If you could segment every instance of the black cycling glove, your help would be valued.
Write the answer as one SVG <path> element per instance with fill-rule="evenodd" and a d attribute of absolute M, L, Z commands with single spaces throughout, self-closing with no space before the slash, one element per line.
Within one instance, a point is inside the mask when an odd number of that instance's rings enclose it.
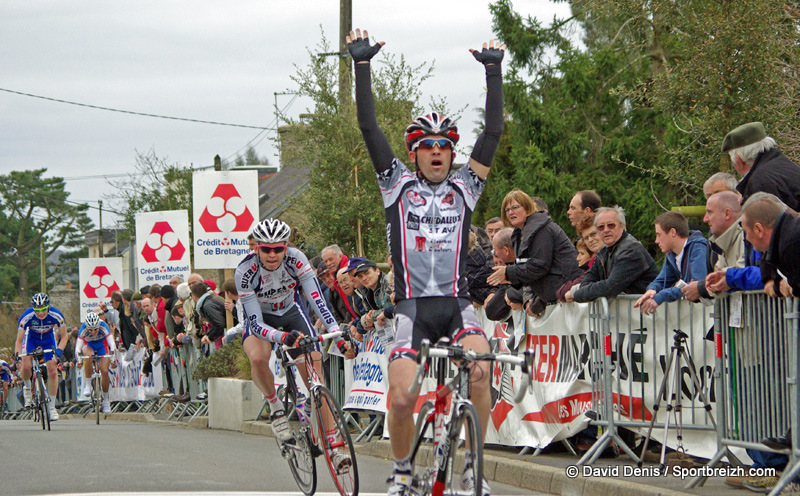
<path fill-rule="evenodd" d="M 348 44 L 348 50 L 351 56 L 356 63 L 370 60 L 381 48 L 381 44 L 370 45 L 369 38 L 358 38 Z"/>
<path fill-rule="evenodd" d="M 495 64 L 499 65 L 502 61 L 504 54 L 504 50 L 497 48 L 484 48 L 480 51 L 476 50 L 472 52 L 472 53 L 476 60 L 480 62 L 485 65 Z"/>
<path fill-rule="evenodd" d="M 284 333 L 281 339 L 281 343 L 287 346 L 292 347 L 301 335 L 297 330 L 292 330 L 294 331 Z"/>

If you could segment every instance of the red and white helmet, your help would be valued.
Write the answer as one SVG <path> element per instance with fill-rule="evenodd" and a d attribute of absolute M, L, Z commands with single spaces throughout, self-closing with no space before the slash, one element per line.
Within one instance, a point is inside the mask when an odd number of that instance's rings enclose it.
<path fill-rule="evenodd" d="M 406 146 L 410 152 L 414 144 L 418 141 L 428 136 L 436 135 L 440 135 L 452 140 L 454 145 L 458 142 L 459 138 L 457 127 L 451 119 L 435 112 L 426 115 L 417 117 L 407 128 L 405 134 Z"/>

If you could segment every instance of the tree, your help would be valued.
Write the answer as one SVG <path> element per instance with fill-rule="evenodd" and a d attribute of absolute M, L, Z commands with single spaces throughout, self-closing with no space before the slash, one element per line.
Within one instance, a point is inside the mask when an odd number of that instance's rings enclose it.
<path fill-rule="evenodd" d="M 234 162 L 235 166 L 254 165 L 268 165 L 269 163 L 267 156 L 260 156 L 251 144 L 246 150 L 244 156 L 238 154 Z"/>
<path fill-rule="evenodd" d="M 299 226 L 302 235 L 311 245 L 320 247 L 336 242 L 348 253 L 356 253 L 358 231 L 357 227 L 360 220 L 365 256 L 381 261 L 387 253 L 385 215 L 373 168 L 357 123 L 355 105 L 340 102 L 338 93 L 339 61 L 318 56 L 309 50 L 311 61 L 307 68 L 299 68 L 292 78 L 300 95 L 311 97 L 315 105 L 306 120 L 291 122 L 295 129 L 297 149 L 302 150 L 302 159 L 315 163 L 308 188 L 293 202 L 293 208 L 309 213 Z M 382 50 L 378 62 L 374 62 L 372 83 L 379 123 L 397 154 L 404 151 L 403 135 L 413 113 L 421 113 L 422 109 L 415 106 L 421 95 L 420 86 L 431 74 L 432 66 L 425 64 L 415 67 L 409 67 L 402 56 L 398 59 Z M 318 52 L 332 52 L 325 36 L 316 48 Z M 432 104 L 437 110 L 444 111 L 445 101 Z"/>
<path fill-rule="evenodd" d="M 193 218 L 192 189 L 193 168 L 167 162 L 166 158 L 159 158 L 152 149 L 145 154 L 137 151 L 135 170 L 126 180 L 108 180 L 114 192 L 105 196 L 114 209 L 122 215 L 122 223 L 126 233 L 123 239 L 134 239 L 136 231 L 135 217 L 136 213 L 173 210 L 187 210 L 190 226 Z"/>
<path fill-rule="evenodd" d="M 573 192 L 580 189 L 597 189 L 606 204 L 618 203 L 628 211 L 628 227 L 641 241 L 652 239 L 652 221 L 659 212 L 676 205 L 702 203 L 701 184 L 711 173 L 730 168 L 730 161 L 719 149 L 726 131 L 749 120 L 763 120 L 786 154 L 796 155 L 800 86 L 797 79 L 800 44 L 798 8 L 783 7 L 782 0 L 703 1 L 641 0 L 571 0 L 572 18 L 553 20 L 549 26 L 515 13 L 510 0 L 499 0 L 490 6 L 497 36 L 507 44 L 511 59 L 505 81 L 508 131 L 479 211 L 484 219 L 497 214 L 502 194 L 515 185 L 547 200 L 552 215 L 562 225 L 567 225 L 565 211 Z M 583 36 L 579 45 L 571 35 L 577 29 Z"/>
<path fill-rule="evenodd" d="M 74 248 L 82 245 L 84 234 L 93 228 L 92 223 L 86 214 L 88 205 L 69 202 L 63 178 L 55 177 L 43 177 L 47 169 L 28 170 L 30 171 L 14 171 L 0 177 L 3 187 L 0 191 L 0 249 L 4 255 L 0 270 L 0 295 L 5 299 L 14 299 L 18 295 L 25 299 L 41 286 L 38 275 L 41 255 L 40 247 L 44 245 L 45 257 L 49 256 L 59 248 Z"/>

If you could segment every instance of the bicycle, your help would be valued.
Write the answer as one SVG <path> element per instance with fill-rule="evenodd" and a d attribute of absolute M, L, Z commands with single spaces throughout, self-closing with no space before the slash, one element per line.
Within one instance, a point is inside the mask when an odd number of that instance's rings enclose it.
<path fill-rule="evenodd" d="M 469 399 L 469 387 L 470 367 L 477 361 L 494 361 L 521 366 L 523 381 L 515 395 L 515 403 L 521 402 L 529 387 L 534 357 L 533 350 L 527 350 L 522 356 L 509 354 L 479 353 L 456 346 L 449 345 L 449 341 L 431 346 L 430 340 L 424 339 L 421 344 L 417 359 L 417 372 L 408 392 L 414 396 L 418 393 L 427 370 L 428 358 L 435 359 L 433 370 L 437 380 L 435 399 L 426 401 L 421 407 L 415 426 L 415 435 L 410 456 L 412 468 L 412 479 L 409 488 L 413 495 L 454 496 L 468 495 L 481 496 L 483 479 L 483 446 L 482 431 L 477 410 Z M 427 436 L 430 427 L 434 453 L 431 466 L 419 461 L 420 447 L 428 441 Z M 467 459 L 458 449 L 463 431 L 465 446 L 471 449 L 471 463 L 467 465 Z M 451 382 L 446 382 L 450 369 L 448 359 L 453 361 L 457 369 Z M 469 479 L 473 482 L 473 489 L 462 488 L 462 482 Z M 449 411 L 452 415 L 448 423 L 448 397 L 450 401 Z M 457 480 L 460 473 L 465 475 L 464 480 Z"/>
<path fill-rule="evenodd" d="M 42 367 L 46 367 L 44 357 L 44 353 L 53 353 L 51 349 L 44 350 L 40 347 L 38 347 L 28 354 L 32 359 L 31 394 L 32 400 L 31 405 L 25 405 L 26 408 L 32 408 L 34 413 L 33 418 L 34 422 L 41 422 L 43 430 L 51 430 L 50 425 L 49 396 L 41 370 Z M 21 357 L 27 355 L 20 355 Z"/>
<path fill-rule="evenodd" d="M 101 409 L 102 409 L 102 389 L 101 385 L 102 379 L 101 364 L 102 358 L 111 358 L 113 355 L 87 355 L 79 354 L 78 356 L 82 361 L 89 358 L 93 358 L 92 363 L 92 374 L 90 379 L 89 379 L 93 389 L 91 398 L 91 402 L 95 412 L 96 425 L 99 425 Z M 83 367 L 78 367 L 79 369 Z"/>
<path fill-rule="evenodd" d="M 342 496 L 357 496 L 359 487 L 358 471 L 354 447 L 346 421 L 337 402 L 328 388 L 322 384 L 311 357 L 317 343 L 323 343 L 341 336 L 348 341 L 350 335 L 342 330 L 313 337 L 304 337 L 298 340 L 295 348 L 276 346 L 278 361 L 281 367 L 280 376 L 285 376 L 286 384 L 278 388 L 277 395 L 284 403 L 294 439 L 287 442 L 278 441 L 282 456 L 286 459 L 300 490 L 307 496 L 313 495 L 316 489 L 317 476 L 315 459 L 323 454 L 334 483 Z M 305 402 L 299 401 L 300 395 L 293 368 L 304 363 L 308 372 L 309 388 Z M 299 351 L 300 355 L 292 359 L 289 350 Z M 325 428 L 325 417 L 330 415 L 329 429 Z M 325 433 L 335 429 L 333 440 Z"/>

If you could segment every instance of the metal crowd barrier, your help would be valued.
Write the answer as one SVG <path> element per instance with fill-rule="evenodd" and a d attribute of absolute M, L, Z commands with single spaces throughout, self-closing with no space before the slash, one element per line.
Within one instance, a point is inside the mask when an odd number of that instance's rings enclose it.
<path fill-rule="evenodd" d="M 768 452 L 785 453 L 771 449 L 760 443 L 765 437 L 783 437 L 791 424 L 793 440 L 791 468 L 785 471 L 782 478 L 771 494 L 777 494 L 791 482 L 800 470 L 800 446 L 798 432 L 800 424 L 800 393 L 798 393 L 800 336 L 798 326 L 798 300 L 770 298 L 760 291 L 718 296 L 715 307 L 715 331 L 717 383 L 718 450 L 707 466 L 716 467 L 726 456 L 731 463 L 742 465 L 729 448 L 734 446 Z M 708 477 L 697 477 L 688 484 L 687 489 L 703 484 Z"/>
<path fill-rule="evenodd" d="M 654 415 L 656 428 L 664 425 L 670 412 L 665 408 L 654 409 L 644 398 L 657 398 L 673 344 L 673 330 L 678 329 L 688 334 L 686 348 L 691 356 L 703 390 L 708 398 L 715 363 L 706 359 L 713 349 L 713 342 L 699 339 L 698 333 L 706 334 L 712 323 L 709 311 L 703 305 L 689 303 L 681 300 L 660 305 L 656 314 L 645 316 L 633 305 L 640 295 L 621 295 L 614 299 L 599 298 L 590 304 L 590 331 L 591 341 L 590 364 L 592 399 L 591 424 L 602 427 L 604 433 L 577 463 L 592 464 L 613 440 L 621 450 L 638 463 L 640 459 L 619 435 L 618 428 L 647 429 L 651 422 L 647 415 Z M 678 364 L 681 368 L 681 384 L 674 387 L 679 393 L 683 413 L 682 429 L 715 431 L 715 427 L 684 364 Z M 650 370 L 642 366 L 646 356 L 659 364 Z M 662 407 L 670 399 L 662 395 Z"/>

